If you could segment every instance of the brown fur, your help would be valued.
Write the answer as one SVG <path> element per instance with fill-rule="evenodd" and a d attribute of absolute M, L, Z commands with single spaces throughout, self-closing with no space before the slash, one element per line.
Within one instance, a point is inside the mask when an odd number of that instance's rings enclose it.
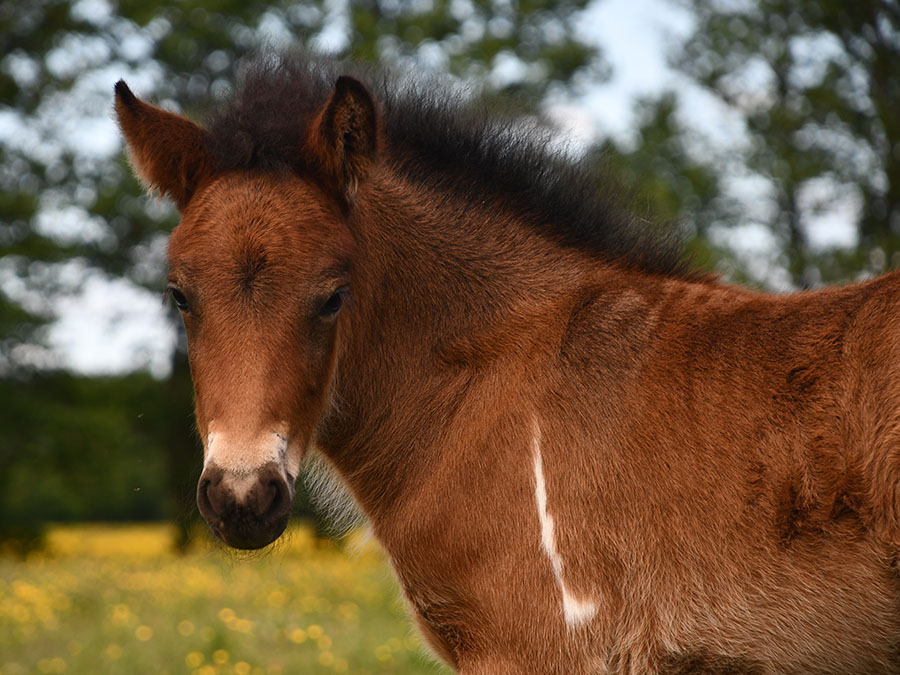
<path fill-rule="evenodd" d="M 458 178 L 442 179 L 432 159 L 417 164 L 436 174 L 431 182 L 404 167 L 378 103 L 361 83 L 345 81 L 331 96 L 313 92 L 302 120 L 331 120 L 298 131 L 304 160 L 229 167 L 200 141 L 201 128 L 154 113 L 135 117 L 125 85 L 117 88 L 120 121 L 140 173 L 172 195 L 184 195 L 183 218 L 170 243 L 171 281 L 191 304 L 185 315 L 196 392 L 198 427 L 205 440 L 211 420 L 249 438 L 276 422 L 297 446 L 317 445 L 347 483 L 393 563 L 423 633 L 441 658 L 465 675 L 608 673 L 887 673 L 900 671 L 900 583 L 896 569 L 900 521 L 900 276 L 892 274 L 862 284 L 785 296 L 760 294 L 685 273 L 638 245 L 646 236 L 619 229 L 642 252 L 617 258 L 614 245 L 588 243 L 532 208 L 510 200 L 501 176 L 499 193 L 478 186 L 475 200 L 460 195 Z M 566 625 L 559 582 L 545 548 L 536 497 L 536 428 L 555 542 L 567 591 L 597 607 L 588 621 Z M 352 297 L 333 318 L 320 308 L 345 283 Z M 183 146 L 169 140 L 172 124 L 182 130 Z M 193 166 L 218 168 L 198 182 Z"/>

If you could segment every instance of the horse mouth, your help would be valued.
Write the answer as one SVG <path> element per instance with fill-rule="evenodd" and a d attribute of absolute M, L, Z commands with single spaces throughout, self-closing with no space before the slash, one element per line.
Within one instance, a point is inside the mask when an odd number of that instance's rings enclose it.
<path fill-rule="evenodd" d="M 233 548 L 249 551 L 264 548 L 279 538 L 287 527 L 289 517 L 285 517 L 277 522 L 270 522 L 263 525 L 247 520 L 236 514 L 227 521 L 212 522 L 207 521 L 210 530 L 221 542 Z"/>
<path fill-rule="evenodd" d="M 286 528 L 289 518 L 285 517 L 281 522 L 267 524 L 263 529 L 252 523 L 249 527 L 243 525 L 238 521 L 211 523 L 207 521 L 213 534 L 224 543 L 232 548 L 244 550 L 257 550 L 265 547 L 277 540 Z"/>

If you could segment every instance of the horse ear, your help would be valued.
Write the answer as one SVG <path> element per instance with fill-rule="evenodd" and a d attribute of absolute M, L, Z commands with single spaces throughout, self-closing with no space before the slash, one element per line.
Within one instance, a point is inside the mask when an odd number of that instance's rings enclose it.
<path fill-rule="evenodd" d="M 353 201 L 358 184 L 366 177 L 375 158 L 378 144 L 378 123 L 375 103 L 368 91 L 358 80 L 348 76 L 341 76 L 337 80 L 328 100 L 310 127 L 311 132 L 308 141 L 308 149 L 316 159 L 327 180 L 349 204 Z"/>
<path fill-rule="evenodd" d="M 201 182 L 211 175 L 212 164 L 208 147 L 209 133 L 188 119 L 147 104 L 135 97 L 124 81 L 120 80 L 115 86 L 115 109 L 119 125 L 126 140 L 132 165 L 139 178 L 150 188 L 155 188 L 172 199 L 182 211 Z"/>

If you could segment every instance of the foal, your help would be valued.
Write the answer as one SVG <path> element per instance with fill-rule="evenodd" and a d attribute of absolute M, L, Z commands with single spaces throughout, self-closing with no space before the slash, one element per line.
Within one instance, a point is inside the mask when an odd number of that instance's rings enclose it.
<path fill-rule="evenodd" d="M 169 290 L 186 323 L 205 463 L 198 490 L 199 508 L 215 533 L 234 547 L 259 548 L 279 537 L 289 517 L 295 481 L 307 448 L 317 447 L 346 483 L 387 551 L 422 632 L 439 657 L 465 675 L 612 673 L 884 673 L 900 671 L 900 581 L 895 565 L 900 537 L 900 280 L 893 274 L 859 285 L 784 296 L 750 292 L 688 271 L 677 250 L 615 211 L 586 167 L 547 152 L 543 131 L 485 115 L 425 85 L 398 85 L 383 75 L 292 57 L 261 64 L 249 72 L 238 94 L 205 128 L 139 101 L 122 81 L 116 87 L 116 112 L 138 175 L 175 201 L 183 217 L 170 240 Z"/>

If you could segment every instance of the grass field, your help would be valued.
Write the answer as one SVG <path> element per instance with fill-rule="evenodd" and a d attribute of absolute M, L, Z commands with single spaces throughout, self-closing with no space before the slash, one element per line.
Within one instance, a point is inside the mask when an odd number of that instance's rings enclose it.
<path fill-rule="evenodd" d="M 26 558 L 0 557 L 0 675 L 27 673 L 156 673 L 234 673 L 238 675 L 294 673 L 447 673 L 425 654 L 403 606 L 393 577 L 378 546 L 351 535 L 343 548 L 317 542 L 307 527 L 292 526 L 284 542 L 262 556 L 238 557 L 202 539 L 184 556 L 171 551 L 172 531 L 165 525 L 115 526 L 86 525 L 54 528 L 49 533 L 45 549 Z"/>

